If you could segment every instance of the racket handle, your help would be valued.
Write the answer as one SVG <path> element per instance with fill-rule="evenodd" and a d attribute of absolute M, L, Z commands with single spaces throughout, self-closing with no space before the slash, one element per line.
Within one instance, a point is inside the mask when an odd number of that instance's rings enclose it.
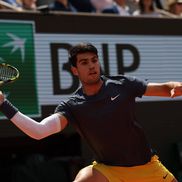
<path fill-rule="evenodd" d="M 9 119 L 11 119 L 18 111 L 18 110 L 11 102 L 6 99 L 1 105 L 0 107 L 0 111 Z"/>

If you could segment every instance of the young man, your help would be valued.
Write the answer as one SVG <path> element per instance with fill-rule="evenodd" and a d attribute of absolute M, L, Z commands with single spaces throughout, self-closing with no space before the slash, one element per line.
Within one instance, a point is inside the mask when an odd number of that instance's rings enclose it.
<path fill-rule="evenodd" d="M 0 109 L 14 124 L 31 137 L 36 139 L 40 139 L 61 131 L 67 126 L 68 122 L 72 124 L 81 136 L 86 140 L 93 152 L 95 157 L 93 164 L 82 169 L 75 178 L 75 182 L 119 182 L 123 181 L 128 182 L 177 182 L 174 176 L 161 164 L 156 155 L 154 155 L 146 138 L 142 129 L 137 122 L 134 115 L 135 98 L 143 95 L 150 96 L 159 96 L 174 97 L 182 95 L 182 83 L 178 82 L 154 83 L 147 83 L 135 78 L 122 75 L 113 77 L 109 77 L 101 76 L 97 50 L 92 44 L 83 43 L 73 46 L 69 53 L 72 72 L 78 77 L 82 85 L 73 96 L 66 101 L 61 102 L 57 107 L 54 114 L 46 118 L 39 123 L 28 117 L 23 114 L 8 101 L 4 97 L 2 93 L 0 95 Z"/>

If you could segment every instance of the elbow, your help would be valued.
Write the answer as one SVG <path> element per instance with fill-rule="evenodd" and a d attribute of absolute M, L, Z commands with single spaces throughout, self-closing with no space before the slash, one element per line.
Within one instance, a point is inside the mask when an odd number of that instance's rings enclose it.
<path fill-rule="evenodd" d="M 45 135 L 39 132 L 35 132 L 37 133 L 30 133 L 29 136 L 30 137 L 33 139 L 38 140 L 40 140 L 46 137 Z"/>
<path fill-rule="evenodd" d="M 44 138 L 44 137 L 32 135 L 29 135 L 29 137 L 35 140 L 40 140 Z"/>
<path fill-rule="evenodd" d="M 32 137 L 30 137 L 36 140 L 40 140 L 44 138 L 45 137 L 36 136 Z"/>

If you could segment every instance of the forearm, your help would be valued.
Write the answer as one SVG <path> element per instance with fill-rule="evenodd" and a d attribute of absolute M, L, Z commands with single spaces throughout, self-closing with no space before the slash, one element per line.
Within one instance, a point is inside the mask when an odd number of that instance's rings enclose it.
<path fill-rule="evenodd" d="M 58 132 L 61 131 L 61 123 L 60 119 L 59 114 L 54 114 L 46 118 L 40 122 L 38 122 L 25 115 L 18 111 L 18 109 L 14 106 L 7 100 L 5 100 L 1 103 L 0 108 L 1 112 L 10 120 L 20 129 L 25 133 L 31 137 L 35 139 L 39 139 L 44 138 L 50 135 Z"/>
<path fill-rule="evenodd" d="M 171 81 L 172 82 L 158 83 L 148 83 L 146 91 L 144 95 L 147 96 L 155 96 L 170 97 L 174 97 L 181 96 L 182 94 L 182 84 L 181 82 L 177 82 Z"/>
<path fill-rule="evenodd" d="M 58 132 L 61 131 L 61 125 L 60 120 L 58 114 L 54 114 L 46 118 L 40 122 L 38 122 L 21 113 L 22 112 L 17 112 L 11 119 L 12 122 L 21 130 L 26 134 L 31 137 L 35 139 L 39 140 L 53 134 Z"/>
<path fill-rule="evenodd" d="M 168 92 L 169 96 L 173 98 L 173 97 L 182 96 L 182 82 L 178 82 L 170 81 L 172 82 L 167 82 L 166 84 L 167 90 L 167 94 Z"/>
<path fill-rule="evenodd" d="M 177 86 L 175 85 L 179 85 L 179 82 L 171 82 L 173 81 L 169 82 L 162 83 L 160 88 L 158 89 L 160 89 L 159 94 L 161 94 L 161 96 L 171 97 L 171 94 L 172 90 Z"/>

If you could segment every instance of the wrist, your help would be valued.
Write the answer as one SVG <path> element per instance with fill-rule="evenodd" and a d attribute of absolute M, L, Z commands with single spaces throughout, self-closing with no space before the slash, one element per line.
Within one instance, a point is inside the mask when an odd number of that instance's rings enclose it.
<path fill-rule="evenodd" d="M 9 119 L 11 119 L 18 111 L 18 109 L 14 106 L 13 105 L 11 102 L 5 99 L 0 106 L 0 111 Z"/>

